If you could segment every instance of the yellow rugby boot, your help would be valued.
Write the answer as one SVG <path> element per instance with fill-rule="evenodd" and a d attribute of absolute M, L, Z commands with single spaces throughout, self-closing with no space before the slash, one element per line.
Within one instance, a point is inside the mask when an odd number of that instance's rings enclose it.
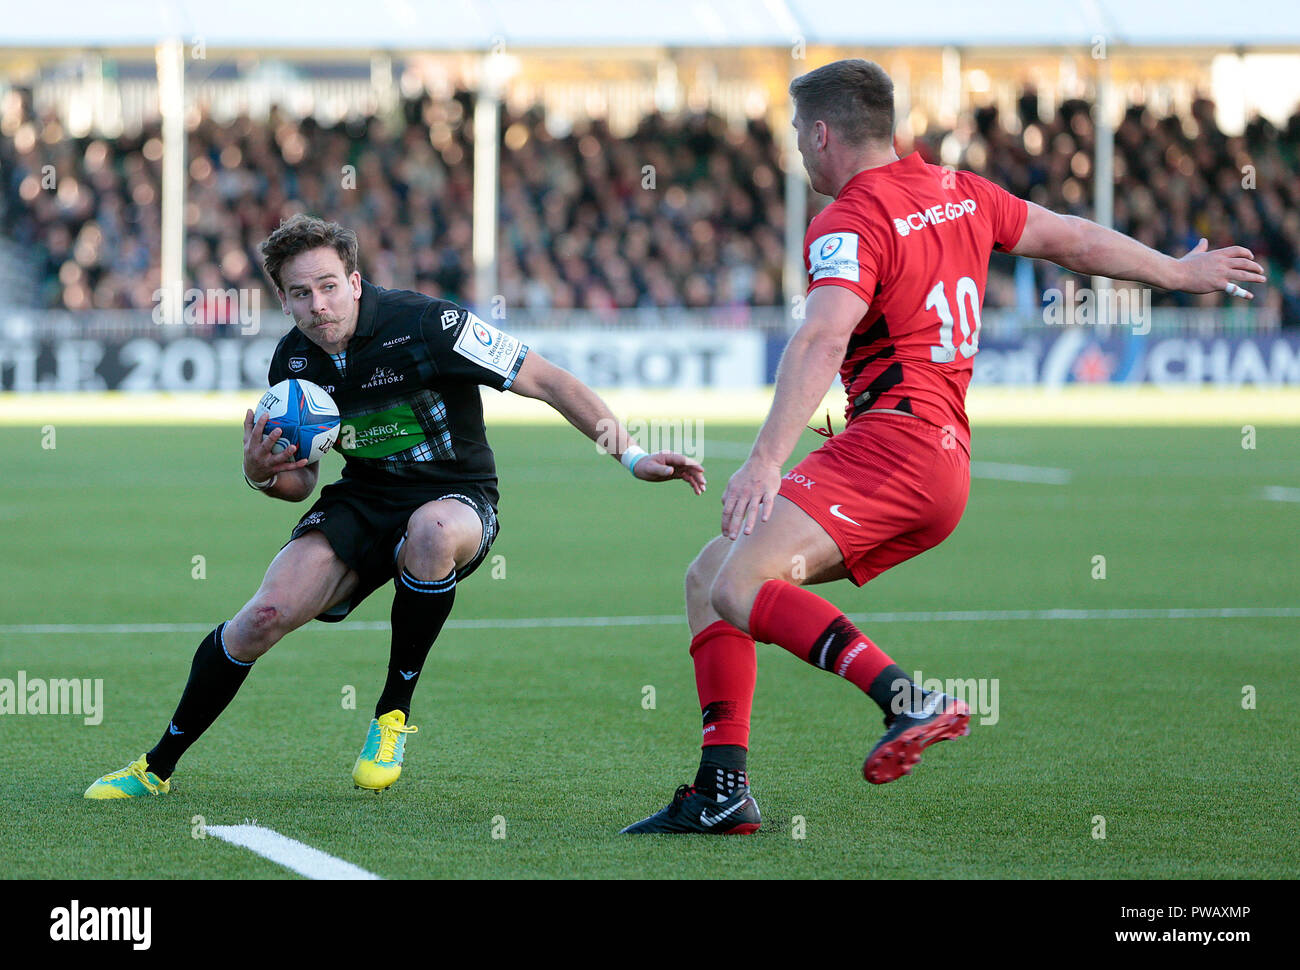
<path fill-rule="evenodd" d="M 366 741 L 353 769 L 353 778 L 355 787 L 379 792 L 392 785 L 400 776 L 402 768 L 406 735 L 418 732 L 418 728 L 406 725 L 403 711 L 393 710 L 376 719 L 372 719 Z"/>
<path fill-rule="evenodd" d="M 88 799 L 107 799 L 128 798 L 165 794 L 170 791 L 170 781 L 162 779 L 148 769 L 146 754 L 142 754 L 137 760 L 123 768 L 102 776 L 89 787 L 83 795 Z"/>

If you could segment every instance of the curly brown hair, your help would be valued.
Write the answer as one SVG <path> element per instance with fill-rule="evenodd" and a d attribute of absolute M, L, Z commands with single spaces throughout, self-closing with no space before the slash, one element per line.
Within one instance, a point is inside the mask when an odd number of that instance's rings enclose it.
<path fill-rule="evenodd" d="M 316 248 L 331 247 L 337 252 L 349 277 L 358 269 L 358 241 L 355 232 L 339 224 L 303 214 L 297 214 L 282 223 L 259 246 L 265 271 L 278 290 L 283 292 L 280 274 L 285 263 L 297 255 Z"/>

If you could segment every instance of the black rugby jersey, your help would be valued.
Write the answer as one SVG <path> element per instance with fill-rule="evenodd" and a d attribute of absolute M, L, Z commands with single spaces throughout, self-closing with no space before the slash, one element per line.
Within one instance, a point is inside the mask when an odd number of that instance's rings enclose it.
<path fill-rule="evenodd" d="M 458 305 L 410 291 L 384 289 L 363 281 L 356 331 L 347 344 L 345 373 L 341 373 L 329 355 L 296 327 L 279 341 L 267 373 L 270 386 L 290 378 L 301 378 L 323 386 L 338 406 L 342 420 L 336 447 L 345 457 L 342 479 L 381 484 L 478 484 L 496 506 L 498 497 L 494 456 L 487 442 L 479 384 L 504 391 L 511 386 L 529 349 L 517 339 L 495 329 Z"/>

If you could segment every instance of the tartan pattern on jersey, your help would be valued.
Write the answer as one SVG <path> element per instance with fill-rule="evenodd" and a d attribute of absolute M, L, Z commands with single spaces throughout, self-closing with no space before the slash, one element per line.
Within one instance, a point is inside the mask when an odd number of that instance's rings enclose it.
<path fill-rule="evenodd" d="M 447 408 L 442 395 L 435 391 L 422 389 L 415 393 L 387 398 L 362 411 L 350 412 L 344 421 L 403 407 L 409 408 L 419 423 L 425 439 L 411 447 L 382 458 L 364 458 L 354 457 L 349 460 L 380 464 L 389 467 L 408 465 L 430 461 L 454 460 L 456 455 L 447 418 Z"/>

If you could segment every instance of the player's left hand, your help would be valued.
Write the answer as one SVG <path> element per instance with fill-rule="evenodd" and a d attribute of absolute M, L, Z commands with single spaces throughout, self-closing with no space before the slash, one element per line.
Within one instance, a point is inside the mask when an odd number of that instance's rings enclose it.
<path fill-rule="evenodd" d="M 761 511 L 761 521 L 767 521 L 770 517 L 776 497 L 780 490 L 781 474 L 780 466 L 757 461 L 751 457 L 731 478 L 724 493 L 721 531 L 728 539 L 736 540 L 743 529 L 745 535 L 751 534 Z"/>
<path fill-rule="evenodd" d="M 1208 252 L 1208 241 L 1202 237 L 1197 246 L 1179 260 L 1182 270 L 1182 283 L 1178 289 L 1191 293 L 1223 292 L 1228 285 L 1243 282 L 1253 282 L 1262 283 L 1267 281 L 1262 268 L 1254 259 L 1252 251 L 1243 247 L 1233 246 Z M 1243 295 L 1247 299 L 1253 299 L 1253 294 L 1242 289 L 1237 295 Z"/>
<path fill-rule="evenodd" d="M 635 477 L 647 481 L 657 482 L 678 479 L 686 481 L 697 495 L 704 493 L 707 484 L 703 467 L 699 462 L 675 452 L 663 451 L 649 455 L 637 462 L 635 468 Z"/>

